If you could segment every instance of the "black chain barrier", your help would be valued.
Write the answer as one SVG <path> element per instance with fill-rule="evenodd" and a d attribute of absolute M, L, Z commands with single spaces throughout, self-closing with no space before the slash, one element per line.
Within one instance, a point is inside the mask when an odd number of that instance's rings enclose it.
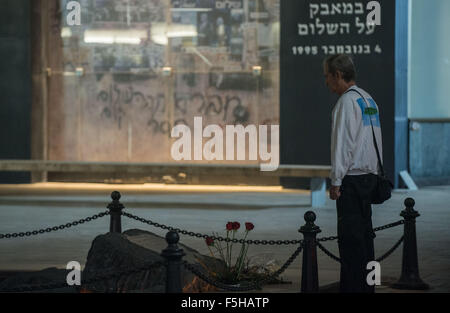
<path fill-rule="evenodd" d="M 377 259 L 376 260 L 377 262 L 381 262 L 382 261 L 394 252 L 399 246 L 403 241 L 404 240 L 404 236 L 402 236 L 394 246 L 383 255 Z"/>
<path fill-rule="evenodd" d="M 300 244 L 302 240 L 249 240 L 226 238 L 198 233 L 177 228 L 154 222 L 154 221 L 136 216 L 126 212 L 122 212 L 122 215 L 127 217 L 155 227 L 160 228 L 171 231 L 175 231 L 182 234 L 194 237 L 201 238 L 210 238 L 214 240 L 236 243 L 244 243 L 248 244 L 261 245 L 287 245 Z M 327 254 L 332 254 L 321 245 L 319 245 L 319 242 L 333 241 L 338 239 L 338 236 L 332 236 L 315 239 L 318 243 L 319 248 Z M 404 224 L 404 220 L 399 220 L 399 221 L 375 228 L 372 230 L 375 232 L 398 226 Z M 339 259 L 339 258 L 329 255 L 334 259 Z"/>
<path fill-rule="evenodd" d="M 403 220 L 399 220 L 399 221 L 382 226 L 374 228 L 373 229 L 374 233 L 375 232 L 398 226 L 403 224 L 406 222 Z M 331 236 L 329 237 L 317 238 L 316 241 L 320 242 L 333 241 L 338 239 L 338 236 Z"/>
<path fill-rule="evenodd" d="M 320 242 L 316 242 L 317 246 L 328 256 L 332 259 L 340 263 L 341 261 L 341 259 L 340 258 L 336 256 L 324 247 Z"/>
<path fill-rule="evenodd" d="M 330 237 L 318 238 L 316 243 L 319 248 L 328 256 L 332 259 L 340 263 L 341 259 L 335 255 L 330 251 L 323 246 L 320 242 L 335 240 L 339 238 L 336 236 L 332 236 Z M 402 242 L 404 238 L 403 235 L 398 242 L 389 250 L 383 255 L 379 258 L 375 260 L 378 262 L 380 262 L 386 258 L 394 252 Z M 398 226 L 404 224 L 404 220 L 399 220 L 399 221 L 382 226 L 374 228 L 373 231 L 375 232 L 379 231 Z"/>
<path fill-rule="evenodd" d="M 90 278 L 82 282 L 84 286 L 97 282 L 118 278 L 122 276 L 127 276 L 138 273 L 146 271 L 150 271 L 158 267 L 163 266 L 167 266 L 167 261 L 159 261 L 152 264 L 129 270 L 117 273 L 112 273 L 100 275 Z M 78 285 L 70 286 L 65 282 L 62 283 L 56 283 L 39 285 L 29 286 L 24 286 L 7 289 L 1 289 L 0 292 L 5 292 L 15 293 L 36 291 L 53 290 L 55 289 L 70 288 L 80 289 L 83 286 L 76 286 Z M 91 291 L 96 291 L 94 290 L 88 290 Z"/>
<path fill-rule="evenodd" d="M 122 215 L 127 217 L 155 227 L 160 228 L 171 231 L 174 231 L 186 235 L 199 238 L 210 238 L 214 240 L 236 243 L 244 243 L 248 244 L 261 245 L 289 245 L 300 244 L 304 240 L 250 240 L 226 238 L 217 236 L 208 235 L 180 229 L 154 222 L 150 220 L 139 217 L 126 212 L 122 212 Z"/>
<path fill-rule="evenodd" d="M 318 242 L 333 241 L 338 239 L 338 236 L 331 236 L 329 237 L 317 238 L 316 241 Z"/>
<path fill-rule="evenodd" d="M 56 231 L 60 230 L 88 222 L 95 220 L 104 216 L 109 215 L 109 211 L 106 211 L 101 213 L 69 223 L 68 223 L 61 225 L 38 230 L 24 232 L 14 233 L 4 234 L 0 234 L 0 239 L 5 239 L 3 238 L 10 239 L 8 238 L 26 237 L 41 234 L 48 232 Z"/>
<path fill-rule="evenodd" d="M 186 261 L 183 262 L 184 267 L 190 271 L 195 275 L 207 283 L 221 289 L 229 291 L 238 292 L 248 291 L 258 289 L 260 289 L 262 284 L 266 283 L 274 279 L 285 271 L 301 252 L 303 248 L 303 242 L 290 257 L 283 265 L 280 269 L 265 278 L 242 287 L 238 287 L 230 285 L 225 284 L 214 279 L 198 270 L 193 266 Z"/>
<path fill-rule="evenodd" d="M 201 271 L 185 260 L 181 263 L 185 268 L 207 283 L 221 289 L 230 291 L 239 292 L 261 289 L 261 285 L 274 279 L 286 270 L 304 248 L 312 249 L 311 245 L 306 248 L 304 240 L 250 240 L 227 238 L 194 232 L 172 227 L 139 217 L 123 211 L 124 206 L 119 202 L 120 192 L 113 192 L 111 196 L 113 200 L 108 206 L 109 210 L 98 214 L 69 223 L 32 231 L 14 233 L 0 234 L 0 239 L 32 236 L 49 232 L 65 229 L 98 219 L 107 215 L 111 215 L 110 232 L 121 233 L 120 215 L 159 228 L 194 237 L 234 243 L 260 245 L 290 245 L 295 244 L 300 245 L 278 271 L 260 280 L 246 283 L 246 285 L 238 286 L 228 285 L 221 282 Z M 420 215 L 414 208 L 414 200 L 410 198 L 405 200 L 406 209 L 400 215 L 405 219 L 372 229 L 376 232 L 405 224 L 404 234 L 389 250 L 375 261 L 380 262 L 388 257 L 404 242 L 413 259 L 410 263 L 402 265 L 402 276 L 398 283 L 399 287 L 411 287 L 418 288 L 418 283 L 422 289 L 429 287 L 419 279 L 411 279 L 411 277 L 418 277 L 417 264 L 417 254 L 415 242 L 415 218 Z M 118 273 L 113 273 L 101 275 L 83 281 L 83 287 L 93 283 L 122 277 L 145 271 L 147 272 L 162 265 L 167 268 L 169 276 L 170 260 L 181 259 L 176 243 L 180 240 L 177 233 L 175 238 L 165 236 L 170 248 L 163 251 L 167 260 L 163 262 L 157 262 L 151 265 L 132 269 Z M 339 240 L 338 236 L 315 238 L 315 234 L 321 230 L 314 224 L 315 216 L 314 212 L 306 212 L 305 217 L 306 224 L 299 231 L 306 235 L 313 236 L 314 244 L 328 256 L 334 260 L 340 263 L 341 259 L 323 246 L 320 242 Z M 79 292 L 80 286 L 70 286 L 65 282 L 30 286 L 25 286 L 9 289 L 2 289 L 0 292 L 24 292 L 71 288 L 76 288 Z M 316 291 L 319 282 L 314 282 L 314 273 L 304 282 L 302 277 L 302 290 L 307 292 Z M 167 292 L 178 292 L 179 287 L 170 280 L 173 286 Z M 314 258 L 309 262 L 317 262 L 315 248 L 310 257 Z M 118 282 L 114 290 L 119 291 Z M 97 291 L 93 289 L 87 291 Z"/>
<path fill-rule="evenodd" d="M 392 248 L 388 250 L 385 254 L 375 260 L 378 262 L 380 262 L 382 261 L 392 254 L 400 245 L 403 241 L 404 240 L 404 236 L 402 236 Z M 317 246 L 328 256 L 334 260 L 340 263 L 341 261 L 341 259 L 335 255 L 318 242 L 317 241 Z"/>
<path fill-rule="evenodd" d="M 406 222 L 403 220 L 399 220 L 399 221 L 382 226 L 374 228 L 373 231 L 375 232 L 383 230 L 394 227 L 404 224 Z"/>

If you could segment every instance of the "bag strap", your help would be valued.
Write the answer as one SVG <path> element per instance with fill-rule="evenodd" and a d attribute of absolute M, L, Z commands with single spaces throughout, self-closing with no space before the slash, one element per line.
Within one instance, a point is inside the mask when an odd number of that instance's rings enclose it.
<path fill-rule="evenodd" d="M 383 166 L 380 155 L 376 138 L 374 131 L 371 114 L 370 116 L 369 114 L 369 120 L 370 120 L 373 138 L 373 140 L 377 156 L 379 165 L 380 165 L 381 175 L 382 176 L 384 177 L 385 175 Z M 369 108 L 368 104 L 365 98 L 358 90 L 354 89 L 351 89 L 346 92 L 354 91 L 360 95 L 364 101 L 367 107 L 368 108 Z"/>

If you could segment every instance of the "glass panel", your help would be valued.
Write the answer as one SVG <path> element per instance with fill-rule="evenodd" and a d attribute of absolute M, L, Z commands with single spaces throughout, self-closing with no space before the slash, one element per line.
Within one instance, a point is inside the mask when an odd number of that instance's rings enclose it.
<path fill-rule="evenodd" d="M 67 26 L 67 0 L 58 0 L 51 17 L 59 11 L 60 31 L 51 35 L 52 47 L 64 47 L 52 49 L 49 58 L 51 66 L 49 94 L 49 160 L 156 162 L 173 162 L 170 152 L 174 139 L 169 136 L 174 125 L 185 124 L 194 129 L 194 116 L 203 116 L 203 128 L 210 124 L 224 125 L 237 124 L 279 124 L 279 0 L 228 0 L 224 1 L 192 0 L 81 0 L 81 26 Z"/>

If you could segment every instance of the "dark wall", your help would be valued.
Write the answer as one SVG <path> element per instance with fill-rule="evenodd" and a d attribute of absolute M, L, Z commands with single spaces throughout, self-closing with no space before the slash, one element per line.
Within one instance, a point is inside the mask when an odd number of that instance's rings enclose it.
<path fill-rule="evenodd" d="M 395 40 L 395 0 L 381 0 L 381 26 L 377 26 L 372 34 L 367 34 L 367 29 L 359 35 L 356 20 L 357 16 L 360 23 L 365 23 L 367 14 L 366 6 L 369 0 L 353 1 L 345 1 L 345 3 L 363 3 L 364 14 L 355 14 L 315 15 L 311 16 L 310 4 L 316 5 L 328 4 L 330 11 L 332 4 L 343 3 L 339 1 L 297 0 L 295 1 L 281 1 L 281 37 L 280 66 L 281 70 L 280 117 L 280 154 L 281 164 L 327 165 L 331 163 L 330 156 L 331 112 L 338 97 L 330 93 L 325 84 L 322 63 L 327 56 L 339 52 L 336 47 L 344 45 L 344 52 L 353 56 L 357 70 L 357 85 L 370 93 L 379 106 L 383 137 L 383 154 L 385 169 L 392 180 L 394 176 L 394 135 L 395 89 L 395 60 L 394 56 Z M 319 35 L 317 25 L 336 25 L 341 23 L 350 23 L 349 34 L 344 27 L 342 33 L 340 27 L 336 34 L 328 34 L 328 27 Z M 301 180 L 283 179 L 283 184 L 294 188 L 296 184 L 304 185 Z M 308 25 L 307 35 L 304 28 L 301 35 L 299 24 Z M 310 24 L 315 24 L 314 33 L 311 29 Z M 349 54 L 346 46 L 352 46 Z M 334 46 L 334 52 L 329 46 Z M 314 54 L 313 47 L 317 49 Z"/>
<path fill-rule="evenodd" d="M 0 145 L 0 159 L 30 159 L 30 123 L 31 101 L 31 75 L 30 52 L 30 0 L 0 0 L 0 7 L 1 16 L 0 23 Z M 29 173 L 0 172 L 0 183 L 19 183 L 30 182 Z"/>

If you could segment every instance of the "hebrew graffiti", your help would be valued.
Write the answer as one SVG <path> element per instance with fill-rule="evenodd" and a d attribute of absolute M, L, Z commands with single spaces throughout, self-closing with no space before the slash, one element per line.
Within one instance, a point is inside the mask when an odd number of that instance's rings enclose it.
<path fill-rule="evenodd" d="M 123 118 L 128 115 L 130 110 L 137 110 L 139 114 L 143 114 L 148 117 L 147 125 L 152 133 L 168 134 L 172 126 L 170 121 L 165 117 L 167 102 L 164 93 L 144 93 L 140 91 L 136 91 L 131 85 L 123 87 L 113 83 L 109 87 L 98 92 L 96 99 L 102 106 L 100 114 L 100 118 L 104 118 L 116 124 L 121 130 Z M 176 118 L 174 124 L 184 123 L 194 115 L 211 116 L 220 116 L 223 122 L 241 123 L 245 123 L 249 121 L 250 114 L 248 108 L 243 105 L 240 96 L 214 94 L 208 95 L 198 92 L 190 94 L 184 94 L 180 95 L 174 92 L 174 106 Z"/>

